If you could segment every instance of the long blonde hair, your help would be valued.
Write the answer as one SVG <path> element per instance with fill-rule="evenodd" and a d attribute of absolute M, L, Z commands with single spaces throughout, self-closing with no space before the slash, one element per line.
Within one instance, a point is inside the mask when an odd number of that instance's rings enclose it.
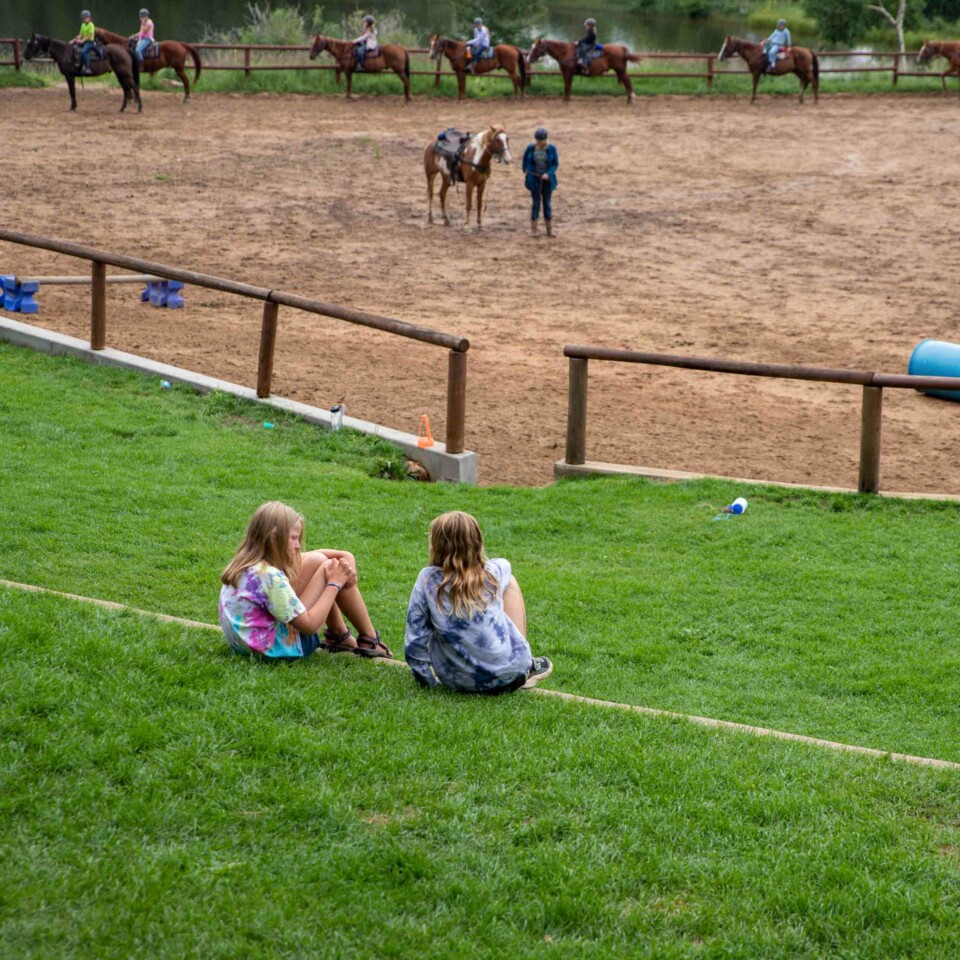
<path fill-rule="evenodd" d="M 244 540 L 221 575 L 222 584 L 236 587 L 244 570 L 263 561 L 283 571 L 290 580 L 294 581 L 299 573 L 301 562 L 300 551 L 292 552 L 289 548 L 290 531 L 299 523 L 304 524 L 303 517 L 284 503 L 277 501 L 263 503 L 255 512 L 250 520 Z"/>
<path fill-rule="evenodd" d="M 446 600 L 455 616 L 468 619 L 483 609 L 497 597 L 498 584 L 493 574 L 487 570 L 481 530 L 474 517 L 462 511 L 452 511 L 436 517 L 429 527 L 430 564 L 441 568 L 442 578 L 437 589 L 437 602 L 442 607 L 444 601 L 443 594 L 447 590 Z"/>

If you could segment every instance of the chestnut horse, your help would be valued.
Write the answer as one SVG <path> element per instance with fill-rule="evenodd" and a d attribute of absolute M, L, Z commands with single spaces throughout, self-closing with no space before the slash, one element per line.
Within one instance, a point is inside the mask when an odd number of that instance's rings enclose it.
<path fill-rule="evenodd" d="M 540 38 L 536 40 L 530 52 L 528 60 L 530 65 L 547 54 L 557 61 L 563 77 L 564 88 L 563 99 L 569 101 L 573 77 L 580 72 L 580 62 L 577 53 L 577 44 Z M 627 92 L 627 104 L 633 103 L 634 99 L 633 86 L 626 68 L 629 62 L 640 62 L 641 56 L 637 54 L 631 54 L 625 46 L 617 44 L 603 44 L 602 54 L 590 61 L 589 71 L 583 75 L 593 77 L 600 76 L 610 70 L 614 71 L 620 84 L 624 86 Z"/>
<path fill-rule="evenodd" d="M 497 69 L 503 69 L 508 73 L 512 81 L 515 95 L 524 96 L 527 79 L 525 60 L 521 50 L 514 45 L 500 44 L 493 48 L 494 56 L 487 58 L 472 58 L 472 71 L 476 76 Z M 464 100 L 468 61 L 466 57 L 467 47 L 466 42 L 435 35 L 430 38 L 429 58 L 437 62 L 435 81 L 435 86 L 440 86 L 440 74 L 443 55 L 446 55 L 458 80 L 458 100 Z"/>
<path fill-rule="evenodd" d="M 196 84 L 201 73 L 202 64 L 199 52 L 193 45 L 177 41 L 159 41 L 160 56 L 156 58 L 146 58 L 139 66 L 140 71 L 151 75 L 164 68 L 170 68 L 175 71 L 184 87 L 185 94 L 183 102 L 190 101 L 190 84 L 185 69 L 188 53 L 193 61 L 195 71 L 194 84 Z M 134 39 L 102 28 L 95 29 L 96 37 L 106 44 L 118 44 L 129 45 Z M 135 49 L 131 54 L 136 58 Z"/>
<path fill-rule="evenodd" d="M 129 101 L 135 98 L 139 112 L 143 112 L 139 88 L 139 71 L 137 61 L 123 45 L 110 44 L 104 47 L 105 56 L 103 60 L 90 59 L 91 76 L 97 76 L 111 72 L 115 73 L 124 93 L 121 113 L 125 110 Z M 56 64 L 67 82 L 71 103 L 70 111 L 75 112 L 77 107 L 75 80 L 79 73 L 76 56 L 77 49 L 73 44 L 43 35 L 32 34 L 23 51 L 24 60 L 30 60 L 39 53 L 47 53 Z"/>
<path fill-rule="evenodd" d="M 404 47 L 394 44 L 385 44 L 380 47 L 379 54 L 375 57 L 368 53 L 363 63 L 363 73 L 380 73 L 388 69 L 393 70 L 400 79 L 403 85 L 405 100 L 410 102 L 410 74 L 409 55 Z M 309 55 L 310 60 L 316 59 L 324 50 L 328 51 L 337 63 L 337 80 L 342 69 L 346 76 L 346 99 L 352 99 L 352 76 L 357 70 L 357 59 L 353 42 L 340 40 L 318 34 L 313 37 L 313 43 Z"/>
<path fill-rule="evenodd" d="M 941 75 L 943 93 L 947 92 L 945 79 L 948 74 L 956 74 L 960 80 L 960 42 L 948 42 L 924 41 L 917 58 L 918 65 L 924 65 L 937 56 L 941 56 L 948 60 L 948 67 Z"/>
<path fill-rule="evenodd" d="M 484 131 L 468 139 L 457 155 L 456 168 L 466 187 L 466 218 L 463 229 L 469 227 L 473 193 L 477 189 L 477 229 L 482 229 L 482 207 L 484 190 L 491 171 L 492 159 L 509 164 L 512 160 L 509 148 L 509 138 L 503 126 L 492 125 Z M 442 177 L 439 194 L 444 225 L 449 226 L 450 222 L 446 209 L 446 194 L 453 181 L 448 162 L 439 149 L 437 140 L 432 140 L 424 149 L 424 164 L 428 194 L 428 223 L 433 224 L 433 188 L 436 176 Z"/>
<path fill-rule="evenodd" d="M 819 65 L 817 55 L 807 47 L 791 46 L 788 57 L 777 61 L 774 75 L 782 75 L 793 72 L 800 79 L 801 87 L 799 102 L 803 104 L 805 91 L 808 85 L 812 85 L 815 101 L 818 102 L 819 80 Z M 718 56 L 718 61 L 722 62 L 738 54 L 745 62 L 752 75 L 753 89 L 751 103 L 756 100 L 759 77 L 767 72 L 768 60 L 762 44 L 748 41 L 735 37 L 727 36 Z"/>

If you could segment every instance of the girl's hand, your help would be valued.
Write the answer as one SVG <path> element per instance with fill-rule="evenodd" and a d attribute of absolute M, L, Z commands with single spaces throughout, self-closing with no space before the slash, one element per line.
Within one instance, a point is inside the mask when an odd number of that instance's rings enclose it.
<path fill-rule="evenodd" d="M 356 583 L 356 577 L 352 572 L 349 565 L 344 558 L 331 558 L 322 565 L 327 582 L 338 584 L 344 589 L 348 588 Z M 354 580 L 350 582 L 351 576 Z"/>

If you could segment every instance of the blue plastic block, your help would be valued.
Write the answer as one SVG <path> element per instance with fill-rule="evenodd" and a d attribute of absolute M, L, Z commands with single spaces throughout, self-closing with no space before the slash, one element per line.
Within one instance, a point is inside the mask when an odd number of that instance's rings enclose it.
<path fill-rule="evenodd" d="M 3 308 L 8 311 L 13 312 L 20 312 L 21 301 L 22 297 L 21 292 L 21 285 L 13 275 L 4 275 L 2 279 L 3 281 Z"/>
<path fill-rule="evenodd" d="M 183 297 L 178 291 L 182 290 L 184 286 L 183 282 L 172 280 L 167 281 L 168 294 L 166 306 L 169 308 L 180 308 L 184 307 L 184 301 Z"/>
<path fill-rule="evenodd" d="M 39 312 L 39 305 L 36 298 L 40 285 L 38 281 L 26 281 L 20 283 L 20 299 L 19 312 L 26 314 L 34 314 Z"/>

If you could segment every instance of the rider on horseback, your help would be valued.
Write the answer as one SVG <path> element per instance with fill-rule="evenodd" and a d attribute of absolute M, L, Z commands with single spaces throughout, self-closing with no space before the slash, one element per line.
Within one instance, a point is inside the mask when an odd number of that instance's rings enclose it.
<path fill-rule="evenodd" d="M 79 33 L 71 43 L 81 45 L 80 52 L 82 63 L 80 74 L 87 76 L 92 75 L 89 60 L 90 54 L 96 47 L 95 32 L 95 27 L 89 10 L 82 10 L 81 15 L 81 25 Z"/>
<path fill-rule="evenodd" d="M 364 28 L 361 36 L 354 41 L 354 47 L 357 63 L 356 72 L 363 72 L 365 59 L 368 54 L 375 54 L 378 48 L 377 33 L 374 17 L 368 14 L 363 19 Z"/>
<path fill-rule="evenodd" d="M 144 60 L 144 51 L 154 43 L 154 24 L 147 9 L 144 8 L 139 11 L 140 25 L 140 30 L 136 37 L 136 55 L 141 65 Z"/>
<path fill-rule="evenodd" d="M 577 43 L 576 53 L 580 64 L 581 72 L 589 75 L 591 62 L 598 45 L 597 41 L 596 20 L 592 17 L 585 20 L 584 25 L 586 32 L 585 36 Z"/>
<path fill-rule="evenodd" d="M 772 74 L 776 72 L 777 57 L 782 49 L 788 49 L 792 44 L 791 35 L 785 20 L 781 18 L 777 22 L 776 28 L 764 42 L 764 49 L 768 57 L 767 73 Z"/>
<path fill-rule="evenodd" d="M 473 38 L 466 43 L 467 70 L 472 73 L 475 63 L 491 45 L 491 37 L 489 28 L 485 26 L 481 17 L 475 17 L 474 22 L 474 29 Z"/>

